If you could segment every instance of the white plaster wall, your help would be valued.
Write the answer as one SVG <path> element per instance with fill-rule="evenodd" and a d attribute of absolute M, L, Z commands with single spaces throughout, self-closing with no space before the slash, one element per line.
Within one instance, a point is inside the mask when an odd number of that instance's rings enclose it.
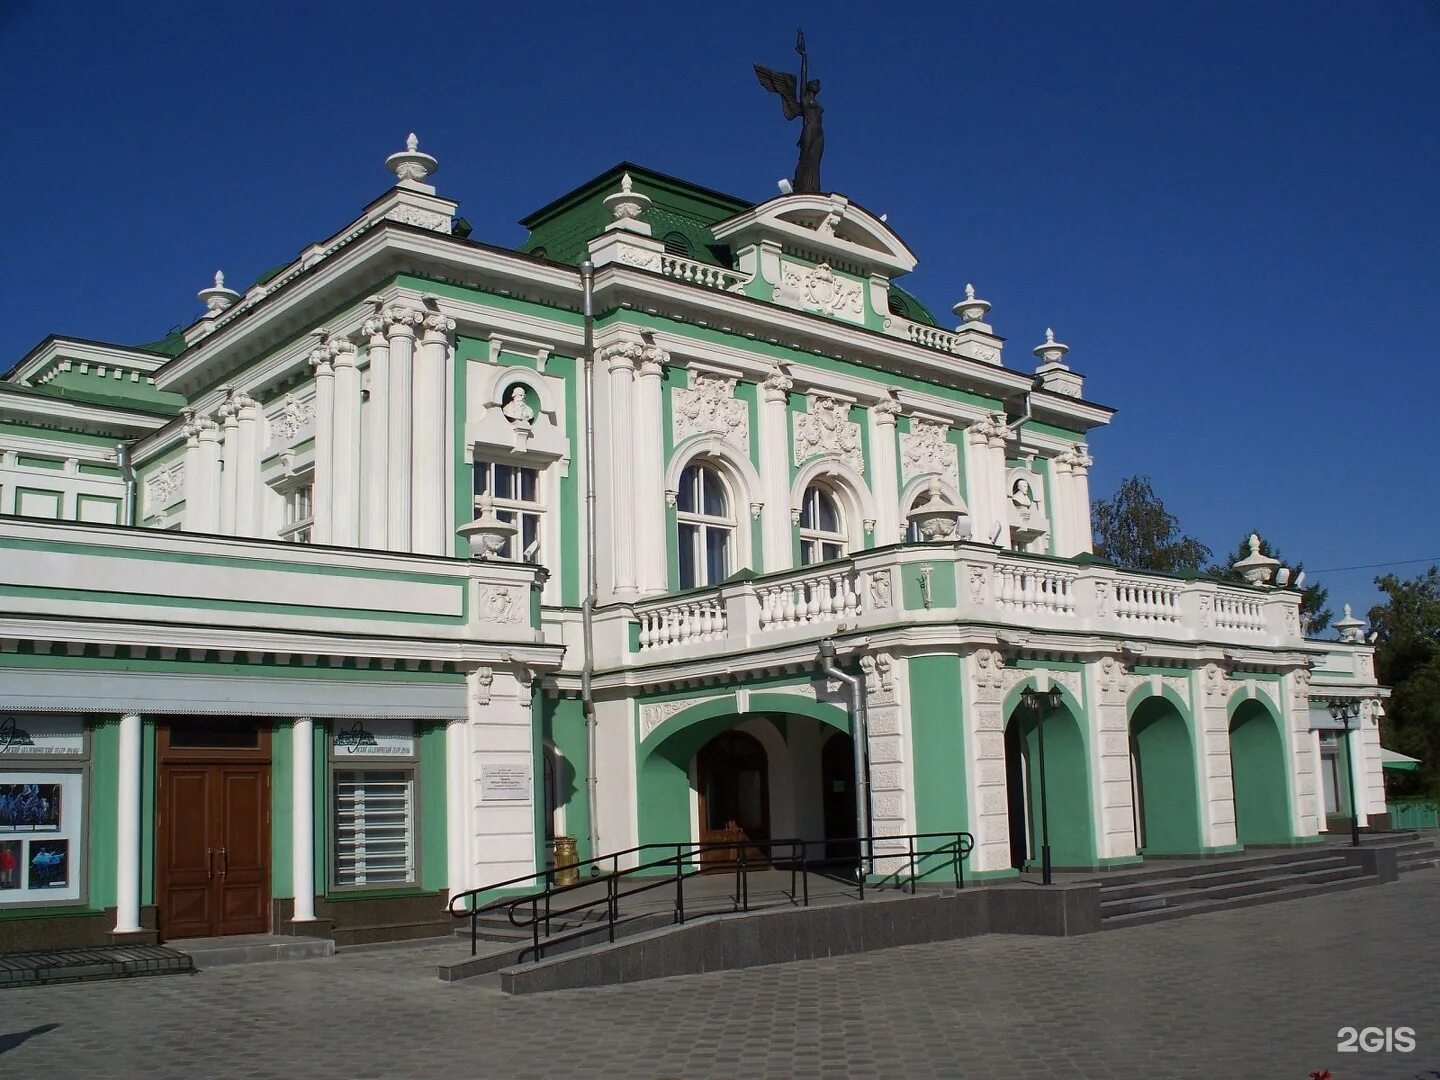
<path fill-rule="evenodd" d="M 596 702 L 597 729 L 596 748 L 598 853 L 623 850 L 638 845 L 638 819 L 636 769 L 636 729 L 633 702 L 626 700 L 603 700 Z"/>

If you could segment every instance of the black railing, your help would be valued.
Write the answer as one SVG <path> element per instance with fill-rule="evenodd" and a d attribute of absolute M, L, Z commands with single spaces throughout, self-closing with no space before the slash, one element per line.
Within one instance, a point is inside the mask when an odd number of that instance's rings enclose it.
<path fill-rule="evenodd" d="M 531 943 L 521 950 L 517 960 L 541 959 L 548 948 L 605 932 L 608 942 L 615 942 L 621 900 L 673 886 L 672 922 L 686 923 L 685 881 L 699 874 L 734 873 L 731 911 L 750 911 L 750 873 L 759 870 L 790 871 L 790 903 L 809 907 L 811 872 L 836 880 L 854 880 L 863 901 L 868 878 L 879 878 L 874 884 L 902 886 L 902 869 L 876 876 L 876 859 L 902 860 L 912 896 L 922 878 L 947 864 L 952 868 L 955 889 L 964 889 L 963 862 L 974 848 L 973 836 L 964 832 L 937 832 L 821 841 L 790 839 L 646 844 L 580 861 L 571 867 L 552 868 L 454 895 L 446 907 L 452 918 L 469 918 L 472 956 L 478 952 L 479 917 L 502 910 L 511 927 L 531 930 Z M 551 934 L 551 921 L 603 909 L 601 919 L 560 934 Z M 559 872 L 601 867 L 608 862 L 610 871 L 600 878 L 581 879 L 561 885 L 554 880 Z M 852 844 L 857 857 L 810 859 L 809 848 Z M 543 888 L 484 901 L 483 897 L 498 890 L 544 880 Z M 671 854 L 621 869 L 620 859 L 660 850 Z M 570 898 L 603 885 L 604 896 L 591 894 L 557 907 L 556 898 Z M 924 867 L 924 861 L 944 856 L 940 867 Z M 933 840 L 945 841 L 927 848 L 920 842 Z"/>

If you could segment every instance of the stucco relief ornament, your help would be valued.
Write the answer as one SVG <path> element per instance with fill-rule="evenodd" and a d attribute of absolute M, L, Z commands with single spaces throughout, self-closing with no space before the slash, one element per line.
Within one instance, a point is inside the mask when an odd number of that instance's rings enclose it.
<path fill-rule="evenodd" d="M 314 402 L 312 398 L 301 403 L 292 393 L 285 398 L 280 411 L 269 419 L 273 440 L 289 443 L 295 441 L 302 432 L 308 430 L 314 419 Z"/>
<path fill-rule="evenodd" d="M 794 419 L 794 463 L 799 466 L 814 455 L 838 456 L 858 472 L 863 472 L 864 462 L 860 444 L 860 425 L 849 421 L 849 403 L 820 395 L 812 395 L 808 413 L 796 415 Z"/>
<path fill-rule="evenodd" d="M 485 586 L 481 585 L 477 592 L 477 605 L 482 618 L 489 621 L 504 624 L 520 623 L 527 620 L 528 616 L 527 606 L 517 591 L 499 585 Z"/>
<path fill-rule="evenodd" d="M 907 482 L 914 477 L 929 474 L 939 475 L 954 488 L 959 488 L 958 457 L 957 448 L 948 441 L 948 424 L 914 418 L 911 423 L 911 433 L 901 436 L 902 478 Z"/>
<path fill-rule="evenodd" d="M 989 583 L 989 572 L 987 568 L 980 566 L 972 566 L 969 570 L 969 586 L 972 603 L 978 606 L 984 604 Z"/>
<path fill-rule="evenodd" d="M 152 513 L 163 509 L 178 501 L 183 492 L 185 471 L 184 462 L 177 462 L 149 476 L 146 485 L 146 503 Z"/>
<path fill-rule="evenodd" d="M 667 720 L 690 706 L 714 699 L 712 697 L 681 699 L 640 706 L 640 737 L 642 741 Z"/>
<path fill-rule="evenodd" d="M 776 291 L 778 300 L 783 293 L 793 296 L 806 306 L 828 313 L 862 316 L 864 311 L 862 291 L 860 285 L 837 276 L 829 265 L 824 263 L 808 268 L 785 262 L 782 266 L 782 284 Z"/>
<path fill-rule="evenodd" d="M 1225 675 L 1223 671 L 1218 665 L 1212 663 L 1206 665 L 1203 672 L 1206 697 L 1224 696 L 1225 692 Z"/>
<path fill-rule="evenodd" d="M 713 433 L 748 454 L 749 448 L 749 411 L 746 402 L 733 397 L 737 379 L 706 372 L 692 372 L 690 389 L 677 389 L 673 395 L 673 434 L 676 444 L 696 434 Z"/>
<path fill-rule="evenodd" d="M 892 604 L 892 592 L 891 575 L 889 570 L 876 570 L 869 573 L 869 583 L 870 605 L 873 609 L 880 609 L 889 608 Z"/>
<path fill-rule="evenodd" d="M 473 698 L 476 704 L 481 706 L 490 705 L 494 676 L 493 669 L 487 666 L 483 666 L 476 669 L 473 685 Z"/>
<path fill-rule="evenodd" d="M 789 376 L 783 365 L 776 364 L 761 384 L 766 400 L 773 400 L 778 399 L 784 401 L 794 385 L 793 379 Z"/>
<path fill-rule="evenodd" d="M 1005 670 L 1003 656 L 997 652 L 983 649 L 974 653 L 975 673 L 975 680 L 979 690 L 1002 691 L 1005 686 Z"/>

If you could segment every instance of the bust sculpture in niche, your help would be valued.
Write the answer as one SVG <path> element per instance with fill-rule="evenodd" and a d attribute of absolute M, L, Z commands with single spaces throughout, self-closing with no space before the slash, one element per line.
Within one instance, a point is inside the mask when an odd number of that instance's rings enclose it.
<path fill-rule="evenodd" d="M 1033 493 L 1029 481 L 1023 477 L 1016 480 L 1012 490 L 1011 500 L 1016 507 L 1022 510 L 1031 510 L 1034 505 Z"/>
<path fill-rule="evenodd" d="M 535 416 L 535 411 L 527 404 L 525 388 L 518 385 L 511 388 L 502 410 L 503 415 L 513 423 L 521 423 L 528 424 L 532 422 Z"/>

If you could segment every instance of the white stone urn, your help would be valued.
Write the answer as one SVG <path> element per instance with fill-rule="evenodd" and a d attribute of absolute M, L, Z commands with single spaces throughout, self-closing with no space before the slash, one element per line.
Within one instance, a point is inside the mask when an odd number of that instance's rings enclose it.
<path fill-rule="evenodd" d="M 1271 582 L 1279 565 L 1278 560 L 1263 555 L 1260 550 L 1261 542 L 1257 534 L 1252 533 L 1249 538 L 1250 554 L 1235 563 L 1233 568 L 1241 574 L 1247 582 L 1253 585 L 1265 585 Z"/>
<path fill-rule="evenodd" d="M 907 513 L 907 520 L 915 524 L 922 539 L 926 542 L 969 539 L 971 531 L 971 520 L 963 508 L 950 502 L 941 490 L 937 480 L 932 476 L 925 501 L 918 504 Z"/>
<path fill-rule="evenodd" d="M 476 519 L 458 529 L 457 534 L 470 540 L 472 557 L 483 561 L 499 558 L 499 553 L 517 532 L 517 527 L 498 518 L 493 511 L 492 501 L 487 494 L 479 500 L 480 514 Z"/>

